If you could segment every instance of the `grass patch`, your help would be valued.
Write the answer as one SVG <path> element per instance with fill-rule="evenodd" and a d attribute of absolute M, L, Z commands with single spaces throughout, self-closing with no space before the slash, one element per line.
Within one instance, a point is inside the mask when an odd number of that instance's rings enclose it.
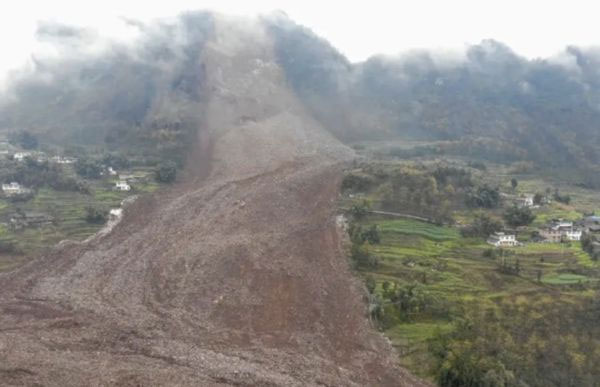
<path fill-rule="evenodd" d="M 571 273 L 561 273 L 557 274 L 554 274 L 542 277 L 542 282 L 547 284 L 554 285 L 569 285 L 592 281 L 593 280 L 584 275 L 575 274 Z"/>
<path fill-rule="evenodd" d="M 460 237 L 459 232 L 453 228 L 435 225 L 410 219 L 396 219 L 394 220 L 384 220 L 377 222 L 380 229 L 383 234 L 396 234 L 420 236 L 433 241 L 445 241 L 454 240 Z"/>

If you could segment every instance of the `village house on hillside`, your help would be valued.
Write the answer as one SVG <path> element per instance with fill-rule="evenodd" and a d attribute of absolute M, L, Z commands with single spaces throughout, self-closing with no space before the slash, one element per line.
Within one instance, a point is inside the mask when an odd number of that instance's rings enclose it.
<path fill-rule="evenodd" d="M 8 197 L 10 197 L 29 193 L 31 190 L 20 185 L 20 184 L 16 182 L 12 182 L 8 184 L 2 184 L 2 190 L 4 194 Z"/>
<path fill-rule="evenodd" d="M 535 207 L 534 202 L 534 195 L 527 194 L 519 197 L 515 199 L 515 203 L 520 207 Z"/>
<path fill-rule="evenodd" d="M 488 237 L 487 243 L 492 245 L 496 247 L 512 247 L 516 246 L 520 244 L 516 239 L 515 234 L 510 234 L 502 232 L 496 232 Z"/>
<path fill-rule="evenodd" d="M 136 173 L 123 173 L 119 174 L 119 179 L 123 181 L 125 181 L 129 183 L 138 183 L 143 182 L 148 180 L 149 176 L 149 174 L 144 172 L 138 172 Z"/>
<path fill-rule="evenodd" d="M 117 181 L 115 185 L 115 189 L 121 191 L 129 191 L 131 190 L 131 186 L 125 181 Z"/>
<path fill-rule="evenodd" d="M 554 220 L 548 225 L 540 230 L 540 234 L 546 241 L 555 243 L 563 241 L 577 241 L 581 240 L 582 233 L 582 229 L 574 226 L 573 222 L 569 221 L 565 221 L 561 219 L 557 219 L 559 220 Z"/>
<path fill-rule="evenodd" d="M 597 233 L 595 232 L 600 232 L 600 216 L 592 215 L 585 217 L 581 220 L 577 222 L 577 225 L 581 228 L 586 232 Z"/>
<path fill-rule="evenodd" d="M 29 152 L 16 152 L 13 156 L 14 160 L 17 161 L 24 161 L 25 159 L 26 158 L 31 156 L 31 153 Z"/>
<path fill-rule="evenodd" d="M 59 164 L 72 164 L 76 162 L 77 161 L 75 158 L 59 156 L 54 156 L 49 160 L 52 162 Z"/>

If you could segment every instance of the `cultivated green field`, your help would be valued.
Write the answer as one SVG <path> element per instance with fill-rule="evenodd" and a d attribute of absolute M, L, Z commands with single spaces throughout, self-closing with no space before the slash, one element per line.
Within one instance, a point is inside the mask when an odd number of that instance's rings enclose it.
<path fill-rule="evenodd" d="M 90 181 L 91 194 L 68 191 L 57 191 L 47 187 L 39 189 L 33 198 L 24 202 L 11 202 L 5 199 L 0 199 L 0 220 L 4 223 L 0 223 L 0 242 L 11 242 L 17 247 L 17 253 L 11 254 L 2 254 L 0 261 L 0 270 L 9 269 L 44 249 L 65 239 L 76 240 L 83 240 L 100 230 L 104 225 L 87 222 L 85 218 L 87 205 L 106 209 L 119 208 L 123 199 L 132 195 L 152 192 L 158 188 L 159 184 L 151 180 L 143 182 L 132 184 L 132 191 L 114 191 L 115 177 Z M 10 218 L 17 210 L 30 211 L 49 215 L 54 219 L 53 224 L 40 227 L 27 227 L 23 229 L 15 230 L 10 226 Z"/>
<path fill-rule="evenodd" d="M 424 378 L 430 378 L 434 360 L 428 350 L 428 341 L 440 333 L 451 332 L 463 309 L 496 309 L 498 304 L 509 302 L 524 304 L 543 298 L 549 303 L 556 302 L 560 299 L 572 301 L 589 295 L 588 291 L 600 278 L 600 265 L 590 259 L 577 243 L 566 244 L 532 243 L 498 252 L 492 259 L 483 253 L 491 248 L 482 239 L 461 237 L 456 228 L 448 226 L 440 226 L 409 219 L 392 219 L 380 216 L 372 216 L 360 222 L 365 226 L 376 224 L 380 230 L 381 242 L 370 247 L 371 251 L 379 260 L 378 267 L 369 269 L 360 269 L 361 275 L 375 279 L 376 285 L 375 293 L 383 296 L 385 282 L 399 286 L 417 285 L 422 292 L 448 310 L 444 315 L 426 313 L 402 314 L 386 300 L 384 304 L 384 315 L 380 325 L 399 352 L 401 364 Z M 518 259 L 520 267 L 519 275 L 501 273 L 499 269 L 503 261 L 512 266 Z"/>

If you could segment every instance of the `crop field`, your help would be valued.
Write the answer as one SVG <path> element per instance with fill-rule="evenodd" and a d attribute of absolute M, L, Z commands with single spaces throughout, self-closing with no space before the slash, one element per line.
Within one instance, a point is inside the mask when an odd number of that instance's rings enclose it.
<path fill-rule="evenodd" d="M 371 216 L 360 223 L 366 226 L 377 224 L 382 241 L 369 247 L 378 260 L 377 268 L 361 269 L 361 276 L 374 278 L 376 285 L 375 292 L 381 296 L 384 292 L 384 283 L 402 285 L 417 284 L 432 297 L 448 306 L 449 312 L 446 317 L 422 315 L 407 316 L 399 313 L 386 300 L 384 323 L 382 327 L 400 354 L 400 363 L 421 376 L 426 377 L 432 360 L 428 351 L 428 341 L 438 333 L 452 331 L 454 326 L 455 310 L 468 306 L 472 308 L 495 309 L 498 302 L 527 302 L 548 294 L 552 298 L 571 298 L 575 289 L 582 297 L 587 288 L 597 282 L 599 265 L 583 252 L 579 244 L 527 243 L 523 246 L 504 250 L 496 249 L 497 254 L 491 259 L 483 253 L 491 248 L 484 240 L 476 238 L 463 238 L 455 227 L 440 226 L 409 219 L 391 219 L 384 216 Z M 518 262 L 520 266 L 519 275 L 505 274 L 499 269 L 503 262 L 511 266 Z"/>
<path fill-rule="evenodd" d="M 0 254 L 0 271 L 10 269 L 22 261 L 44 249 L 66 239 L 82 241 L 100 230 L 104 224 L 89 223 L 85 218 L 87 206 L 93 206 L 107 210 L 120 207 L 122 200 L 131 195 L 152 192 L 160 186 L 152 181 L 134 184 L 132 191 L 127 192 L 113 190 L 115 179 L 107 179 L 91 181 L 91 194 L 86 194 L 68 191 L 59 191 L 49 188 L 43 188 L 38 190 L 33 198 L 24 202 L 11 202 L 5 199 L 0 199 L 0 242 L 16 246 L 16 254 Z M 33 226 L 15 230 L 10 225 L 10 219 L 17 211 L 33 212 L 47 214 L 53 218 L 52 224 L 37 227 Z"/>

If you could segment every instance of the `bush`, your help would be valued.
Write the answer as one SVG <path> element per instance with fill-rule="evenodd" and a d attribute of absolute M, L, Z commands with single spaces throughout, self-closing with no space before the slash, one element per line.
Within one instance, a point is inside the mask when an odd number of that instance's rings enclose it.
<path fill-rule="evenodd" d="M 476 208 L 495 208 L 499 206 L 500 200 L 500 195 L 499 188 L 493 188 L 486 185 L 478 187 L 476 190 L 474 190 L 468 193 L 466 203 L 469 207 Z"/>
<path fill-rule="evenodd" d="M 356 220 L 360 220 L 364 218 L 368 213 L 370 209 L 370 203 L 366 200 L 364 199 L 352 205 L 349 211 L 350 215 Z"/>
<path fill-rule="evenodd" d="M 166 183 L 170 183 L 176 180 L 177 168 L 175 163 L 171 161 L 167 161 L 159 164 L 155 171 L 155 177 L 158 182 Z"/>
<path fill-rule="evenodd" d="M 556 201 L 565 204 L 569 204 L 571 200 L 571 197 L 568 195 L 561 195 L 557 188 L 556 189 L 553 196 Z"/>
<path fill-rule="evenodd" d="M 473 223 L 465 228 L 461 229 L 461 234 L 465 237 L 487 237 L 495 232 L 502 230 L 503 226 L 502 222 L 498 219 L 490 216 L 482 212 L 478 212 L 475 216 Z"/>
<path fill-rule="evenodd" d="M 85 218 L 88 223 L 102 224 L 107 221 L 109 212 L 106 209 L 93 206 L 89 206 L 85 208 L 85 214 L 86 212 Z"/>
<path fill-rule="evenodd" d="M 377 258 L 370 253 L 368 246 L 363 244 L 353 243 L 351 249 L 351 257 L 357 268 L 375 268 L 378 266 L 378 262 Z"/>
<path fill-rule="evenodd" d="M 380 244 L 380 236 L 378 226 L 374 224 L 365 229 L 360 225 L 353 222 L 349 225 L 348 232 L 350 238 L 353 243 L 362 244 L 366 242 L 370 244 Z"/>
<path fill-rule="evenodd" d="M 98 179 L 101 175 L 104 169 L 100 161 L 89 158 L 79 158 L 75 164 L 75 170 L 77 174 L 83 177 L 93 179 Z"/>
<path fill-rule="evenodd" d="M 112 167 L 118 169 L 122 169 L 130 167 L 130 161 L 123 155 L 119 153 L 106 153 L 102 158 L 102 163 L 108 167 Z"/>
<path fill-rule="evenodd" d="M 364 192 L 371 188 L 374 183 L 373 179 L 369 176 L 361 174 L 349 173 L 343 178 L 341 187 L 343 191 Z"/>
<path fill-rule="evenodd" d="M 521 207 L 514 206 L 507 209 L 504 214 L 504 218 L 507 224 L 513 227 L 525 226 L 531 224 L 536 217 L 529 208 L 525 207 L 519 208 Z"/>

